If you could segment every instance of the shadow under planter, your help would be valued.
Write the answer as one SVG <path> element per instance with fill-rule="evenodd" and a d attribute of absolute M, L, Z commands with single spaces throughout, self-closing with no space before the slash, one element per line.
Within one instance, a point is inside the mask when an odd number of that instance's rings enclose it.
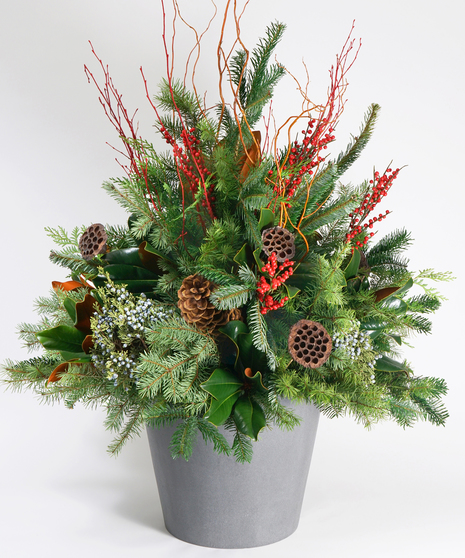
<path fill-rule="evenodd" d="M 169 451 L 169 444 L 175 427 L 147 428 L 150 447 L 166 528 L 175 537 L 193 544 L 216 548 L 246 548 L 267 545 L 283 539 L 292 534 L 298 526 L 319 418 L 319 411 L 312 405 L 295 405 L 286 401 L 287 406 L 293 408 L 301 419 L 301 424 L 291 431 L 286 431 L 276 427 L 264 430 L 260 435 L 258 442 L 253 444 L 253 458 L 251 463 L 241 464 L 236 462 L 234 456 L 222 456 L 215 453 L 211 444 L 207 444 L 199 437 L 189 462 L 179 459 L 173 460 Z M 229 432 L 221 430 L 231 444 L 233 438 Z"/>

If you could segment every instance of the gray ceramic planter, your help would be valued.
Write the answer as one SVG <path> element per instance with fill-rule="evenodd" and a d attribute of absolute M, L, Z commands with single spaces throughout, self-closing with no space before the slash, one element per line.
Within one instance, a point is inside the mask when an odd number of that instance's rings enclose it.
<path fill-rule="evenodd" d="M 276 428 L 262 432 L 258 443 L 254 443 L 254 452 L 252 464 L 238 464 L 233 457 L 219 456 L 199 437 L 189 462 L 171 459 L 168 447 L 175 428 L 147 429 L 152 457 L 166 528 L 175 537 L 193 544 L 217 548 L 246 548 L 271 544 L 291 535 L 297 529 L 320 413 L 313 405 L 300 405 L 295 407 L 295 411 L 302 419 L 301 425 L 289 432 Z M 223 431 L 227 438 L 230 434 Z"/>

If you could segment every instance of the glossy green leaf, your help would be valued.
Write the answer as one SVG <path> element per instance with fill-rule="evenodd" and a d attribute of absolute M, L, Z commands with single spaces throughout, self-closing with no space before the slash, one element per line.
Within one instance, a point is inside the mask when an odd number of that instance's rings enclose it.
<path fill-rule="evenodd" d="M 274 221 L 275 217 L 273 212 L 270 209 L 266 208 L 262 208 L 260 212 L 260 217 L 258 225 L 259 230 L 261 231 L 262 229 L 271 227 L 274 225 Z"/>
<path fill-rule="evenodd" d="M 382 356 L 381 358 L 377 359 L 375 367 L 376 370 L 386 372 L 404 372 L 407 374 L 409 373 L 408 369 L 404 364 L 393 359 L 387 356 Z"/>
<path fill-rule="evenodd" d="M 135 266 L 140 266 L 142 265 L 137 247 L 132 247 L 130 248 L 121 249 L 117 250 L 113 250 L 107 253 L 102 258 L 109 263 L 107 264 L 115 265 L 119 264 Z"/>
<path fill-rule="evenodd" d="M 388 308 L 394 311 L 398 315 L 407 313 L 408 307 L 407 303 L 403 300 L 395 296 L 391 296 L 381 301 L 380 306 L 384 308 Z"/>
<path fill-rule="evenodd" d="M 262 373 L 258 370 L 252 377 L 248 377 L 246 381 L 246 384 L 248 384 L 252 387 L 253 391 L 259 392 L 261 393 L 265 393 L 269 390 L 264 386 L 263 381 Z"/>
<path fill-rule="evenodd" d="M 79 352 L 77 352 L 60 351 L 60 354 L 63 359 L 68 362 L 77 363 L 82 363 L 91 362 L 91 355 L 87 355 L 86 353 L 82 351 L 78 353 Z"/>
<path fill-rule="evenodd" d="M 400 286 L 386 287 L 375 292 L 375 296 L 376 302 L 379 302 L 387 300 L 394 296 L 397 296 L 409 290 L 413 285 L 413 279 L 409 278 L 404 285 Z"/>
<path fill-rule="evenodd" d="M 241 266 L 247 263 L 247 250 L 248 244 L 244 244 L 237 254 L 235 256 L 233 260 L 236 263 L 240 266 Z"/>
<path fill-rule="evenodd" d="M 359 329 L 365 331 L 370 336 L 372 340 L 379 336 L 388 325 L 388 323 L 384 321 L 374 318 L 361 323 Z"/>
<path fill-rule="evenodd" d="M 286 286 L 291 286 L 297 288 L 302 291 L 312 282 L 312 275 L 310 271 L 309 263 L 301 263 L 294 267 L 294 271 L 292 275 L 288 278 L 286 282 Z"/>
<path fill-rule="evenodd" d="M 151 271 L 142 267 L 135 266 L 131 265 L 119 264 L 112 264 L 105 267 L 105 272 L 109 274 L 111 280 L 154 280 L 158 279 L 158 275 L 155 274 Z"/>
<path fill-rule="evenodd" d="M 289 298 L 290 299 L 294 298 L 300 291 L 300 289 L 294 286 L 287 284 L 287 281 L 284 285 L 286 289 L 287 293 L 287 295 Z"/>
<path fill-rule="evenodd" d="M 63 305 L 68 314 L 74 324 L 76 321 L 76 302 L 69 298 L 65 298 L 63 302 Z"/>
<path fill-rule="evenodd" d="M 256 264 L 259 270 L 261 271 L 261 269 L 265 266 L 265 262 L 260 258 L 261 248 L 257 248 L 253 253 L 253 256 Z"/>
<path fill-rule="evenodd" d="M 257 402 L 246 395 L 244 395 L 239 398 L 234 406 L 233 415 L 234 420 L 239 431 L 253 439 L 257 440 L 260 432 L 266 425 L 266 418 L 263 410 Z"/>
<path fill-rule="evenodd" d="M 200 386 L 211 395 L 212 399 L 210 407 L 205 416 L 205 418 L 215 425 L 218 426 L 223 423 L 230 415 L 234 404 L 239 397 L 243 388 L 243 383 L 234 373 L 226 369 L 217 368 L 212 374 L 208 380 Z"/>
<path fill-rule="evenodd" d="M 165 273 L 165 271 L 160 265 L 160 261 L 163 260 L 174 265 L 173 261 L 165 255 L 153 248 L 148 242 L 144 241 L 140 245 L 138 249 L 138 254 L 143 266 L 154 273 L 158 275 Z"/>
<path fill-rule="evenodd" d="M 362 286 L 362 282 L 360 278 L 358 277 L 354 277 L 349 279 L 348 279 L 346 284 L 349 292 L 359 292 Z"/>
<path fill-rule="evenodd" d="M 216 426 L 220 426 L 222 424 L 228 419 L 231 414 L 233 407 L 235 403 L 239 397 L 241 392 L 238 391 L 231 394 L 223 399 L 219 400 L 212 398 L 210 407 L 208 411 L 205 415 L 205 419 L 207 420 Z"/>
<path fill-rule="evenodd" d="M 402 345 L 402 340 L 401 336 L 397 335 L 392 335 L 391 333 L 390 337 L 394 339 L 399 346 Z"/>
<path fill-rule="evenodd" d="M 109 274 L 110 279 L 116 284 L 125 284 L 130 292 L 137 293 L 151 293 L 159 277 L 159 276 L 149 270 L 142 267 L 133 266 L 121 264 L 112 264 L 105 267 L 105 272 Z M 96 287 L 103 286 L 107 281 L 106 275 L 99 275 L 92 280 Z"/>
<path fill-rule="evenodd" d="M 37 333 L 37 338 L 42 345 L 48 350 L 65 351 L 72 353 L 83 353 L 82 344 L 86 336 L 86 335 L 74 327 L 64 325 L 60 325 L 50 329 Z"/>
<path fill-rule="evenodd" d="M 360 250 L 354 249 L 353 253 L 348 265 L 344 271 L 344 275 L 346 279 L 349 279 L 356 276 L 358 272 L 360 264 L 361 259 L 361 255 Z"/>
<path fill-rule="evenodd" d="M 238 390 L 242 389 L 243 383 L 241 379 L 233 372 L 227 369 L 218 368 L 217 367 L 206 382 L 202 383 L 201 386 L 204 390 L 211 394 L 214 399 L 223 400 L 233 394 Z"/>
<path fill-rule="evenodd" d="M 234 364 L 235 369 L 242 373 L 246 368 L 250 368 L 255 372 L 259 370 L 263 370 L 267 368 L 266 356 L 263 352 L 258 350 L 253 344 L 253 337 L 249 332 L 248 327 L 242 322 L 238 321 L 228 322 L 228 324 L 219 330 L 232 340 L 236 348 L 236 358 Z"/>

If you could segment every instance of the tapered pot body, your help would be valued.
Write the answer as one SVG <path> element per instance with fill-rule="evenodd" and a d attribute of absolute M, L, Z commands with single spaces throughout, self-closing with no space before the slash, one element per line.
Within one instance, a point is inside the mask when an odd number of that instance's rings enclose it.
<path fill-rule="evenodd" d="M 242 464 L 236 462 L 234 457 L 219 455 L 199 436 L 192 455 L 188 462 L 181 459 L 173 460 L 168 449 L 175 427 L 147 428 L 148 436 L 166 528 L 175 537 L 193 544 L 217 548 L 247 548 L 271 544 L 291 535 L 298 526 L 319 418 L 319 411 L 312 405 L 303 405 L 294 406 L 295 413 L 302 419 L 300 425 L 291 431 L 284 431 L 277 427 L 264 430 L 259 437 L 259 441 L 253 444 L 253 458 L 251 463 Z M 222 431 L 227 438 L 231 433 Z"/>

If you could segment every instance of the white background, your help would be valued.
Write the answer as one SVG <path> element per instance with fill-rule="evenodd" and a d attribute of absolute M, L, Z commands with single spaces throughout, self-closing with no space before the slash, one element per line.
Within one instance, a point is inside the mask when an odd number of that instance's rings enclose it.
<path fill-rule="evenodd" d="M 382 171 L 393 159 L 395 166 L 406 165 L 384 205 L 394 213 L 383 224 L 383 231 L 406 226 L 417 240 L 409 255 L 412 269 L 451 270 L 459 279 L 440 287 L 449 300 L 434 318 L 433 335 L 412 340 L 415 349 L 406 353 L 418 374 L 446 377 L 451 391 L 445 400 L 451 415 L 445 429 L 422 423 L 406 432 L 391 423 L 378 425 L 369 433 L 350 419 L 321 420 L 299 529 L 291 538 L 269 547 L 239 551 L 206 550 L 176 540 L 165 532 L 145 436 L 129 444 L 117 460 L 108 457 L 105 450 L 112 437 L 102 429 L 103 412 L 40 405 L 32 395 L 0 392 L 0 555 L 6 558 L 81 556 L 142 558 L 156 556 L 298 556 L 350 558 L 464 556 L 464 385 L 463 347 L 464 295 L 463 262 L 464 44 L 462 3 L 455 0 L 370 0 L 328 0 L 324 2 L 252 0 L 242 23 L 245 42 L 252 47 L 270 20 L 286 21 L 289 30 L 277 51 L 278 59 L 304 80 L 302 57 L 309 68 L 315 101 L 322 101 L 328 81 L 328 70 L 356 19 L 355 37 L 362 37 L 363 47 L 349 77 L 348 103 L 337 132 L 335 154 L 358 129 L 366 107 L 375 101 L 383 108 L 373 141 L 347 177 L 355 183 L 369 176 L 374 165 Z M 0 21 L 0 49 L 1 275 L 0 360 L 27 358 L 14 333 L 17 322 L 35 322 L 31 301 L 49 291 L 51 280 L 65 280 L 64 270 L 47 262 L 52 243 L 42 230 L 46 226 L 70 228 L 91 222 L 124 223 L 125 215 L 99 187 L 105 179 L 122 174 L 106 141 L 117 146 L 119 141 L 99 106 L 95 88 L 87 83 L 83 70 L 84 62 L 99 74 L 87 42 L 91 39 L 99 55 L 107 64 L 129 110 L 139 107 L 140 131 L 151 140 L 154 117 L 146 99 L 138 67 L 143 66 L 153 93 L 164 72 L 160 6 L 158 0 L 81 0 L 77 2 L 17 0 L 3 3 Z M 214 33 L 204 52 L 213 56 L 199 75 L 199 90 L 208 89 L 211 102 L 215 101 Z M 282 82 L 275 103 L 277 117 L 295 112 L 293 81 Z M 212 10 L 208 0 L 180 1 L 200 25 Z M 180 54 L 192 38 L 185 30 L 178 33 Z"/>

